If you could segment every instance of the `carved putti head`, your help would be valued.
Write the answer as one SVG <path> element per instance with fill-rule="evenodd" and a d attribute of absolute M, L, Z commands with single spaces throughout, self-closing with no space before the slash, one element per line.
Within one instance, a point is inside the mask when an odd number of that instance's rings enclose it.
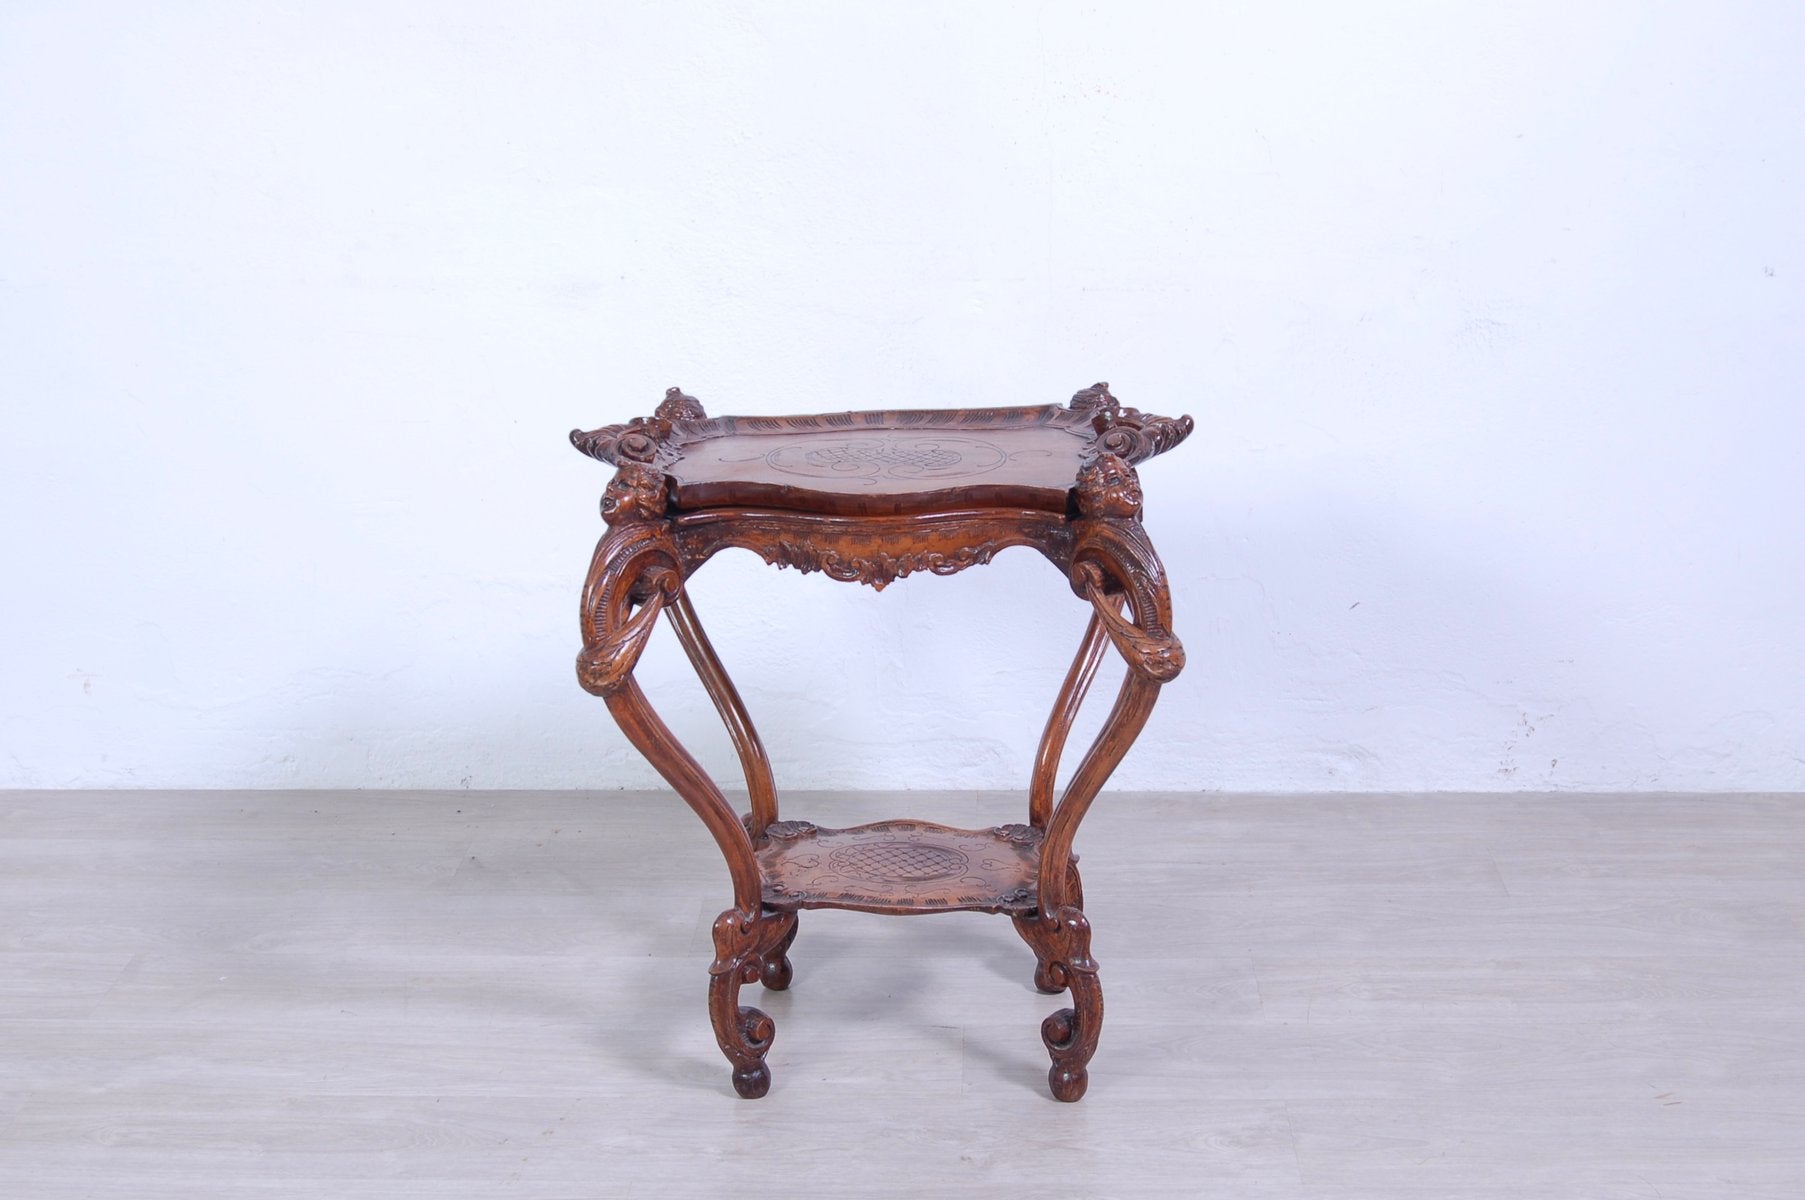
<path fill-rule="evenodd" d="M 666 509 L 665 475 L 656 468 L 640 463 L 628 461 L 622 464 L 606 487 L 601 500 L 601 515 L 611 525 L 635 519 L 654 519 L 662 516 Z"/>
<path fill-rule="evenodd" d="M 1142 505 L 1142 493 L 1136 471 L 1123 457 L 1112 453 L 1103 453 L 1084 464 L 1077 477 L 1077 499 L 1080 512 L 1087 517 L 1132 518 L 1139 515 Z"/>
<path fill-rule="evenodd" d="M 655 415 L 667 421 L 696 420 L 703 420 L 706 416 L 703 406 L 697 399 L 682 392 L 680 388 L 674 386 L 667 389 L 665 396 L 656 409 Z"/>
<path fill-rule="evenodd" d="M 1100 420 L 1100 425 L 1105 426 L 1121 411 L 1120 402 L 1110 393 L 1108 382 L 1099 382 L 1074 394 L 1068 406 L 1074 411 L 1092 414 L 1094 420 Z"/>

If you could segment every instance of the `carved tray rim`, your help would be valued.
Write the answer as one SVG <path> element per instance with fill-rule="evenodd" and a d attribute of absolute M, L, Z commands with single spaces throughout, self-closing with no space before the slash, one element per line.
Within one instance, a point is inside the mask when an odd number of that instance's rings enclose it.
<path fill-rule="evenodd" d="M 664 452 L 678 458 L 683 448 L 700 441 L 733 436 L 759 436 L 837 430 L 959 427 L 982 432 L 999 432 L 1017 428 L 1050 426 L 1076 432 L 1084 426 L 1092 441 L 1103 435 L 1091 414 L 1058 405 L 1037 405 L 976 408 L 888 408 L 770 416 L 738 414 L 672 421 L 674 437 L 663 445 Z"/>
<path fill-rule="evenodd" d="M 1191 417 L 1165 418 L 1121 405 L 1103 382 L 1077 392 L 1067 405 L 986 406 L 967 408 L 886 408 L 768 416 L 739 414 L 708 417 L 697 399 L 671 387 L 654 416 L 590 431 L 572 430 L 571 441 L 580 451 L 623 468 L 637 467 L 641 475 L 630 485 L 646 496 L 648 484 L 661 485 L 667 511 L 686 512 L 745 507 L 765 507 L 825 515 L 870 516 L 934 513 L 963 508 L 1014 508 L 1077 515 L 1080 479 L 1093 462 L 1114 457 L 1127 467 L 1176 446 L 1193 431 Z M 963 433 L 1000 435 L 1044 427 L 1073 437 L 1072 476 L 985 480 L 968 477 L 924 478 L 921 487 L 861 493 L 769 479 L 683 479 L 680 467 L 688 451 L 706 442 L 733 437 L 756 437 L 868 430 L 957 430 Z"/>

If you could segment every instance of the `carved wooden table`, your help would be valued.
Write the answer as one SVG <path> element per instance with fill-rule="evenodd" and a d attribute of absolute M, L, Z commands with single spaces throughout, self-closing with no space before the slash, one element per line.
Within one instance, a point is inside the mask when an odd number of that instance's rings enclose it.
<path fill-rule="evenodd" d="M 1102 1000 L 1072 843 L 1081 818 L 1148 718 L 1159 691 L 1184 665 L 1163 569 L 1140 523 L 1141 494 L 1134 464 L 1180 443 L 1193 421 L 1151 416 L 1123 406 L 1099 383 L 1076 394 L 1068 405 L 965 410 L 856 412 L 790 417 L 707 417 L 698 401 L 672 387 L 652 417 L 570 435 L 579 450 L 617 466 L 600 503 L 608 528 L 596 549 L 583 592 L 578 680 L 603 699 L 627 736 L 702 819 L 727 860 L 734 901 L 716 920 L 708 1002 L 715 1033 L 742 1097 L 765 1095 L 773 1021 L 759 1009 L 738 1004 L 742 984 L 787 988 L 800 909 L 836 908 L 891 914 L 976 911 L 1006 914 L 1038 958 L 1034 981 L 1043 992 L 1071 991 L 1073 1004 L 1043 1022 L 1052 1095 L 1068 1102 L 1083 1096 L 1102 1018 Z M 948 576 L 1012 546 L 1032 546 L 1052 561 L 1091 608 L 1089 623 L 1041 739 L 1029 790 L 1027 823 L 965 831 L 919 821 L 887 821 L 845 830 L 780 819 L 769 759 L 689 600 L 683 581 L 721 548 L 746 547 L 774 564 L 881 587 L 919 570 Z M 631 673 L 660 614 L 666 616 L 730 732 L 746 777 L 751 811 L 742 817 L 651 708 Z M 1112 711 L 1055 805 L 1054 784 L 1064 743 L 1107 644 L 1121 652 L 1128 669 Z"/>

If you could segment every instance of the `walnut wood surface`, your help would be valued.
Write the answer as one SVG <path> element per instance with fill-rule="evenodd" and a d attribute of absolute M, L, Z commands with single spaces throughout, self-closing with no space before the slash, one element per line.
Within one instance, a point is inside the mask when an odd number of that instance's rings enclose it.
<path fill-rule="evenodd" d="M 651 417 L 570 435 L 579 450 L 617 466 L 600 505 L 608 527 L 593 556 L 582 599 L 578 681 L 605 700 L 623 731 L 705 823 L 727 862 L 734 902 L 715 922 L 708 1003 L 717 1038 L 740 1096 L 762 1097 L 771 1083 L 764 1059 L 776 1030 L 768 1014 L 738 1002 L 743 984 L 789 987 L 798 910 L 827 907 L 895 914 L 972 910 L 1008 914 L 1036 957 L 1034 981 L 1044 992 L 1071 991 L 1072 1003 L 1043 1022 L 1051 1094 L 1068 1102 L 1083 1096 L 1102 1020 L 1102 997 L 1072 840 L 1083 817 L 1148 718 L 1160 688 L 1184 667 L 1163 568 L 1141 524 L 1142 493 L 1135 464 L 1179 444 L 1193 429 L 1190 417 L 1162 418 L 1125 408 L 1099 383 L 1062 406 L 708 418 L 698 400 L 672 387 Z M 967 831 L 916 821 L 890 821 L 838 831 L 781 819 L 769 759 L 689 600 L 683 581 L 722 548 L 749 548 L 769 563 L 879 588 L 913 573 L 954 574 L 1019 545 L 1040 551 L 1090 607 L 1090 622 L 1043 733 L 1030 785 L 1028 824 Z M 658 717 L 631 675 L 659 616 L 668 617 L 727 728 L 745 773 L 753 811 L 742 817 Z M 1106 646 L 1114 646 L 1128 667 L 1112 709 L 1055 804 L 1053 792 L 1063 748 Z"/>
<path fill-rule="evenodd" d="M 1093 439 L 1090 429 L 1048 424 L 978 424 L 965 429 L 924 420 L 941 414 L 898 412 L 859 415 L 882 423 L 814 428 L 802 424 L 805 418 L 783 418 L 780 428 L 700 437 L 685 444 L 666 470 L 673 483 L 673 504 L 680 509 L 743 505 L 860 515 L 930 511 L 948 488 L 957 487 L 968 502 L 1063 512 L 1076 471 Z"/>

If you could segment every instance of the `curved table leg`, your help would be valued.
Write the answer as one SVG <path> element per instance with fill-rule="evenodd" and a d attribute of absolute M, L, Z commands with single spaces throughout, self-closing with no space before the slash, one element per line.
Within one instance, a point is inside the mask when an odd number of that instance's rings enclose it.
<path fill-rule="evenodd" d="M 1097 1046 L 1104 1010 L 1096 961 L 1090 956 L 1090 925 L 1084 913 L 1082 886 L 1072 849 L 1077 828 L 1099 792 L 1147 722 L 1162 684 L 1177 674 L 1184 661 L 1182 646 L 1170 631 L 1170 599 L 1162 567 L 1137 518 L 1119 516 L 1081 521 L 1071 561 L 1072 586 L 1093 604 L 1093 616 L 1042 741 L 1031 799 L 1031 817 L 1044 813 L 1060 750 L 1095 669 L 1103 637 L 1116 646 L 1129 667 L 1111 711 L 1073 775 L 1056 807 L 1045 819 L 1036 913 L 1016 919 L 1016 928 L 1037 954 L 1036 986 L 1045 991 L 1071 990 L 1073 1006 L 1054 1013 L 1042 1024 L 1042 1036 L 1052 1060 L 1048 1084 L 1056 1100 L 1076 1101 L 1088 1085 L 1088 1063 Z M 1133 619 L 1121 615 L 1125 602 Z"/>
<path fill-rule="evenodd" d="M 1038 749 L 1029 791 L 1029 825 L 1044 829 L 1052 814 L 1057 773 L 1067 738 L 1093 681 L 1109 639 L 1099 616 L 1093 612 L 1045 727 Z M 1065 984 L 1056 981 L 1049 963 L 1036 947 L 1037 965 L 1034 980 L 1037 990 L 1053 995 L 1065 990 Z M 1076 907 L 1083 908 L 1082 889 L 1075 854 L 1068 857 L 1068 896 Z M 1015 919 L 1017 929 L 1032 948 L 1037 944 L 1021 918 Z M 1119 612 L 1123 602 L 1118 596 L 1107 601 Z"/>
<path fill-rule="evenodd" d="M 1037 752 L 1029 793 L 1029 824 L 1036 828 L 1044 828 L 1052 813 L 1057 772 L 1066 741 L 1098 668 L 1108 640 L 1099 616 L 1093 613 L 1048 719 Z M 1119 611 L 1122 601 L 1112 601 Z"/>
<path fill-rule="evenodd" d="M 734 904 L 714 922 L 715 960 L 710 967 L 709 1008 L 718 1044 L 733 1066 L 733 1086 L 742 1097 L 756 1098 L 768 1091 L 770 1076 L 763 1059 L 774 1035 L 774 1023 L 762 1010 L 737 1004 L 740 985 L 760 979 L 769 958 L 777 975 L 786 961 L 780 948 L 794 935 L 795 921 L 763 910 L 761 879 L 750 834 L 715 783 L 654 711 L 631 674 L 661 612 L 681 611 L 683 566 L 664 523 L 624 519 L 612 527 L 598 545 L 585 587 L 581 615 L 585 646 L 578 658 L 578 677 L 585 689 L 602 696 L 626 736 L 702 820 L 720 848 L 731 876 Z M 692 633 L 701 633 L 691 611 L 673 619 L 681 631 L 687 618 Z"/>
<path fill-rule="evenodd" d="M 687 589 L 680 589 L 667 614 L 674 631 L 728 730 L 741 764 L 747 785 L 751 807 L 750 835 L 755 843 L 763 842 L 764 830 L 779 818 L 771 763 L 741 699 L 709 641 L 696 614 Z"/>
<path fill-rule="evenodd" d="M 671 626 L 728 731 L 741 764 L 748 791 L 751 809 L 744 822 L 754 846 L 763 844 L 767 828 L 779 818 L 773 774 L 769 758 L 739 694 L 720 661 L 699 620 L 686 587 L 681 589 L 666 610 Z M 766 987 L 774 991 L 787 988 L 794 972 L 785 953 L 796 937 L 798 916 L 794 913 L 766 914 L 766 920 L 777 920 L 785 931 L 775 958 L 765 963 L 762 978 Z"/>

